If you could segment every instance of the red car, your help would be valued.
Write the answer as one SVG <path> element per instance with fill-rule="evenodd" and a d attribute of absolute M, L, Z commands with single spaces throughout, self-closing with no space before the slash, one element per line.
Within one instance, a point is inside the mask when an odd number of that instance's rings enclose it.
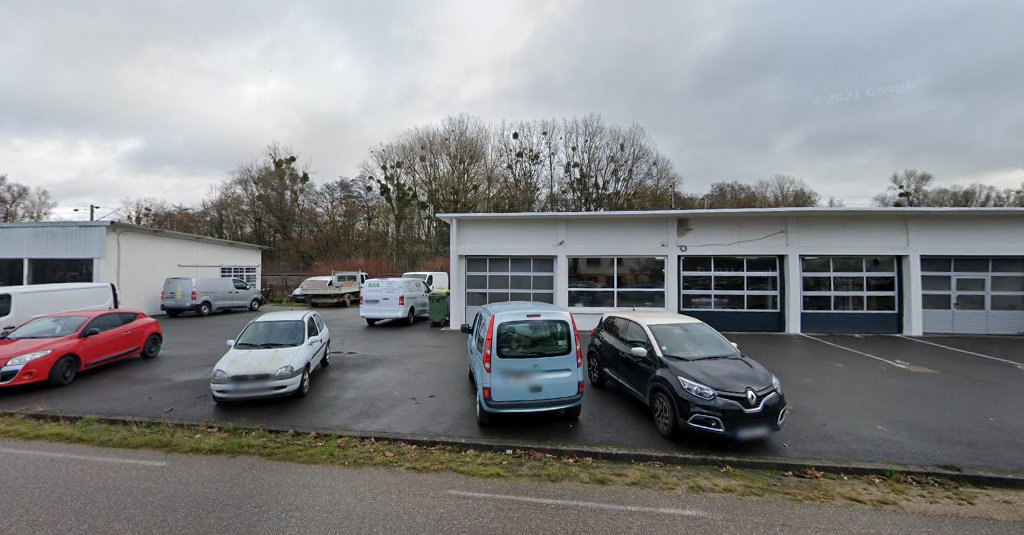
<path fill-rule="evenodd" d="M 46 381 L 52 386 L 63 386 L 73 381 L 78 372 L 140 355 L 144 359 L 155 358 L 159 353 L 163 338 L 162 330 L 158 322 L 140 311 L 116 309 L 112 310 L 62 313 L 43 316 L 29 321 L 5 335 L 0 335 L 0 388 Z"/>

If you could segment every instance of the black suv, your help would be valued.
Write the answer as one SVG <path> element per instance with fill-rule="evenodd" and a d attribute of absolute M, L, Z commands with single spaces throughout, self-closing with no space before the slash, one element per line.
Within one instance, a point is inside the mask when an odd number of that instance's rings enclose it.
<path fill-rule="evenodd" d="M 743 355 L 736 346 L 707 324 L 686 316 L 664 313 L 623 312 L 606 314 L 593 332 L 587 355 L 588 376 L 592 385 L 600 389 L 610 378 L 650 407 L 658 431 L 668 438 L 683 428 L 742 440 L 762 439 L 781 428 L 786 417 L 786 403 L 778 379 L 757 362 Z"/>

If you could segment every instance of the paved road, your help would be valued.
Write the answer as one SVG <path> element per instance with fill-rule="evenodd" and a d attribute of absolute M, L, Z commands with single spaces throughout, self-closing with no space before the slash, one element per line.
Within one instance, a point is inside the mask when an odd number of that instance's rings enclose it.
<path fill-rule="evenodd" d="M 1024 398 L 1020 394 L 1024 370 L 1013 365 L 898 337 L 818 336 L 814 338 L 765 334 L 728 335 L 747 353 L 760 361 L 782 379 L 792 410 L 785 429 L 765 443 L 747 445 L 681 438 L 670 442 L 656 433 L 644 406 L 613 386 L 601 391 L 588 389 L 581 419 L 575 425 L 555 415 L 508 416 L 489 428 L 478 429 L 473 416 L 471 391 L 466 378 L 464 335 L 430 328 L 426 321 L 410 326 L 382 324 L 368 329 L 353 309 L 321 309 L 332 331 L 333 366 L 313 375 L 311 395 L 303 400 L 279 400 L 220 407 L 210 400 L 207 380 L 215 362 L 226 351 L 222 341 L 234 337 L 253 314 L 241 313 L 163 319 L 167 341 L 162 355 L 151 362 L 134 359 L 80 376 L 71 386 L 60 389 L 32 388 L 0 392 L 0 409 L 238 422 L 247 424 L 478 438 L 737 455 L 757 455 L 771 458 L 873 461 L 1024 472 L 1024 459 L 1018 446 L 1024 442 Z M 1011 358 L 1024 355 L 1024 338 L 935 339 L 950 347 L 970 346 L 974 352 Z"/>
<path fill-rule="evenodd" d="M 698 496 L 624 488 L 514 481 L 475 480 L 452 475 L 425 475 L 385 469 L 349 469 L 295 465 L 244 458 L 198 457 L 64 445 L 0 441 L 0 462 L 15 469 L 0 471 L 0 485 L 4 498 L 3 533 L 117 534 L 122 533 L 182 534 L 201 533 L 483 533 L 487 534 L 554 533 L 620 533 L 657 534 L 677 532 L 756 533 L 1020 533 L 1024 525 L 882 511 L 860 507 L 814 506 L 779 500 L 702 495 Z"/>

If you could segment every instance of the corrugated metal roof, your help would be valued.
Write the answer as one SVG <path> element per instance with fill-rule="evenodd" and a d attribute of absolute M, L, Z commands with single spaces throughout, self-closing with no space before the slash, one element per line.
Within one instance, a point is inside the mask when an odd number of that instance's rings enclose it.
<path fill-rule="evenodd" d="M 679 217 L 735 217 L 772 215 L 779 216 L 793 215 L 810 216 L 912 216 L 945 215 L 957 216 L 970 215 L 1001 215 L 1024 216 L 1024 208 L 958 208 L 918 207 L 912 208 L 890 207 L 835 208 L 829 207 L 796 207 L 792 208 L 708 209 L 682 210 L 630 211 L 560 212 L 471 213 L 439 213 L 437 217 L 445 221 L 457 219 L 502 219 L 509 218 L 532 219 L 593 218 L 656 218 Z"/>

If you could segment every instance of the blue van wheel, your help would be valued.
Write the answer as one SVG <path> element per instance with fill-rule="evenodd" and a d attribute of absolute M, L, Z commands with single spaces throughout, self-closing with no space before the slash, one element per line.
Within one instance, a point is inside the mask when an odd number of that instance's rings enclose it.
<path fill-rule="evenodd" d="M 490 424 L 492 419 L 491 414 L 485 411 L 482 406 L 479 396 L 476 399 L 476 419 L 479 426 L 485 426 Z"/>

